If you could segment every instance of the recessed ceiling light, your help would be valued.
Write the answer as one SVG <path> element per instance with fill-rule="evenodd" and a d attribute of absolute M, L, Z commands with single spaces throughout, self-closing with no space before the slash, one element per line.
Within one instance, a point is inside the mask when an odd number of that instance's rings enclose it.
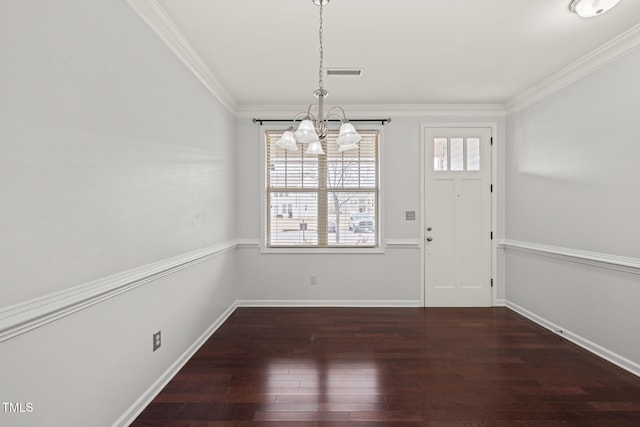
<path fill-rule="evenodd" d="M 618 4 L 620 0 L 572 0 L 572 1 L 569 7 L 570 10 L 580 16 L 585 18 L 590 17 L 597 16 L 609 10 Z"/>

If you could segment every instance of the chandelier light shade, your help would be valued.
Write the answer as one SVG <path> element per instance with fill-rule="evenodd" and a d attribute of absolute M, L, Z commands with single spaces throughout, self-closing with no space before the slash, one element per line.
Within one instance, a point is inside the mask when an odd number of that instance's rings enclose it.
<path fill-rule="evenodd" d="M 304 119 L 300 124 L 297 130 L 293 135 L 298 142 L 303 143 L 310 143 L 319 141 L 320 139 L 315 129 L 314 123 L 309 119 Z"/>
<path fill-rule="evenodd" d="M 293 126 L 282 135 L 281 139 L 275 143 L 286 150 L 297 151 L 296 142 L 303 144 L 309 144 L 304 154 L 317 155 L 325 154 L 322 145 L 326 138 L 328 131 L 328 119 L 334 117 L 340 120 L 341 125 L 337 142 L 340 146 L 338 150 L 340 152 L 358 148 L 358 143 L 361 138 L 352 124 L 347 120 L 344 110 L 340 107 L 333 107 L 324 115 L 324 99 L 328 94 L 323 85 L 323 61 L 324 57 L 323 42 L 323 8 L 331 0 L 312 0 L 313 3 L 319 7 L 319 54 L 320 58 L 319 73 L 319 88 L 313 93 L 318 99 L 318 105 L 310 104 L 306 112 L 297 113 L 293 121 L 293 125 L 300 118 L 304 118 L 299 124 L 296 131 L 292 132 Z"/>
<path fill-rule="evenodd" d="M 609 10 L 618 4 L 620 0 L 572 0 L 572 1 L 569 7 L 571 11 L 582 17 L 586 18 L 591 17 L 597 16 Z"/>
<path fill-rule="evenodd" d="M 292 131 L 294 127 L 292 127 L 285 131 L 281 137 L 276 143 L 276 145 L 286 150 L 293 151 L 298 151 L 298 148 L 296 144 L 296 140 Z"/>
<path fill-rule="evenodd" d="M 351 123 L 347 122 L 342 124 L 339 133 L 339 135 L 336 141 L 339 145 L 344 146 L 349 146 L 356 145 L 360 141 L 361 137 L 357 132 L 354 127 Z"/>
<path fill-rule="evenodd" d="M 306 149 L 305 154 L 316 155 L 321 155 L 325 154 L 322 148 L 322 146 L 319 140 L 314 142 L 309 143 L 307 150 Z"/>

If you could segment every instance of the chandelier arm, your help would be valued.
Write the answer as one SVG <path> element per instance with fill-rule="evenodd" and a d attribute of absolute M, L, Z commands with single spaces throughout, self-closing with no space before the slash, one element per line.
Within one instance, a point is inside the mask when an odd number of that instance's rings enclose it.
<path fill-rule="evenodd" d="M 309 117 L 309 112 L 305 112 L 304 111 L 297 113 L 293 119 L 292 124 L 295 125 L 295 122 L 300 120 L 298 119 L 302 118 Z"/>
<path fill-rule="evenodd" d="M 333 106 L 328 112 L 326 116 L 327 119 L 332 116 L 339 118 L 342 123 L 347 122 L 349 121 L 346 116 L 345 112 L 343 108 L 339 106 Z M 341 116 L 335 112 L 338 110 L 341 112 Z"/>
<path fill-rule="evenodd" d="M 314 104 L 310 104 L 306 113 L 306 117 L 308 117 L 316 121 L 318 120 L 314 114 L 310 111 L 314 108 L 315 108 L 317 112 L 318 108 L 319 107 Z"/>

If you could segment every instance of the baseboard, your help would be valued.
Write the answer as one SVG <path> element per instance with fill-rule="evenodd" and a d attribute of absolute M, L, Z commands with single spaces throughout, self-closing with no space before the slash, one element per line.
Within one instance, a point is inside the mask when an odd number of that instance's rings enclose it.
<path fill-rule="evenodd" d="M 510 301 L 506 300 L 506 307 L 560 336 L 594 354 L 639 377 L 640 377 L 640 364 L 634 362 L 585 338 L 566 329 Z"/>
<path fill-rule="evenodd" d="M 363 301 L 319 301 L 285 300 L 237 300 L 163 373 L 112 425 L 112 427 L 126 427 L 130 425 L 195 354 L 198 350 L 228 318 L 238 307 L 416 307 L 421 305 L 418 300 L 388 300 L 375 301 L 371 300 Z"/>
<path fill-rule="evenodd" d="M 238 300 L 236 303 L 238 307 L 421 307 L 420 300 Z"/>
<path fill-rule="evenodd" d="M 200 348 L 227 319 L 235 310 L 238 306 L 236 301 L 184 352 L 136 401 L 135 401 L 124 414 L 113 423 L 111 427 L 128 427 L 152 401 L 194 355 Z"/>
<path fill-rule="evenodd" d="M 120 418 L 113 423 L 111 427 L 125 427 L 131 424 L 136 418 L 152 401 L 199 349 L 229 317 L 237 308 L 242 307 L 421 307 L 420 300 L 237 300 L 167 369 L 167 370 L 166 370 Z M 640 365 L 559 326 L 510 301 L 503 299 L 497 299 L 495 306 L 505 306 L 532 321 L 572 342 L 577 345 L 635 375 L 640 377 Z"/>

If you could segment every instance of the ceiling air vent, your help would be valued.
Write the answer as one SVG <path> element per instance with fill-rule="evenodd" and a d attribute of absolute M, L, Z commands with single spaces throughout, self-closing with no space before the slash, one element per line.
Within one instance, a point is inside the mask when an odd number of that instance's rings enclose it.
<path fill-rule="evenodd" d="M 326 76 L 353 76 L 358 77 L 362 75 L 364 69 L 358 68 L 326 68 Z"/>

